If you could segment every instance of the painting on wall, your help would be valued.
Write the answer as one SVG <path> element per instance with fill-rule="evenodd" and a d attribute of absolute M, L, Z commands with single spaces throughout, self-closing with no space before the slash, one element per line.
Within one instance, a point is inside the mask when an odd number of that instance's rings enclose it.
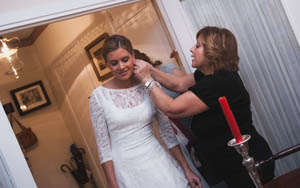
<path fill-rule="evenodd" d="M 50 105 L 51 103 L 43 84 L 41 80 L 37 81 L 29 84 L 15 89 L 10 91 L 10 93 L 15 103 L 17 110 L 21 116 L 30 113 L 46 106 Z"/>
<path fill-rule="evenodd" d="M 110 70 L 106 64 L 104 59 L 102 55 L 103 46 L 105 39 L 109 36 L 108 33 L 104 33 L 97 38 L 88 45 L 85 48 L 85 50 L 94 70 L 97 77 L 100 82 L 103 82 L 112 77 L 112 74 Z"/>

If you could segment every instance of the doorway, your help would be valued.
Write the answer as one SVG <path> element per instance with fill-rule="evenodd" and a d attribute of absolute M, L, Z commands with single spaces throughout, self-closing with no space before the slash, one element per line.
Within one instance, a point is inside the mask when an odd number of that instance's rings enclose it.
<path fill-rule="evenodd" d="M 15 112 L 15 116 L 26 126 L 31 127 L 38 137 L 39 141 L 37 146 L 27 151 L 26 155 L 29 159 L 32 174 L 38 187 L 75 187 L 76 183 L 70 174 L 61 172 L 59 168 L 61 164 L 68 163 L 70 156 L 69 146 L 73 143 L 85 149 L 87 160 L 99 187 L 106 187 L 107 183 L 98 159 L 97 149 L 93 131 L 90 121 L 88 97 L 94 88 L 108 80 L 99 79 L 85 48 L 105 33 L 109 34 L 119 33 L 128 37 L 136 48 L 150 56 L 154 60 L 160 60 L 164 63 L 173 63 L 178 65 L 175 59 L 170 58 L 173 47 L 154 7 L 150 0 L 146 0 L 109 9 L 78 17 L 44 25 L 44 29 L 36 39 L 33 44 L 19 49 L 19 55 L 25 64 L 18 81 L 13 77 L 6 77 L 6 81 L 1 79 L 0 84 L 1 92 L 0 99 L 3 104 L 13 102 L 8 91 L 38 80 L 42 80 L 50 99 L 51 105 L 23 116 Z M 10 36 L 15 34 L 10 32 Z"/>

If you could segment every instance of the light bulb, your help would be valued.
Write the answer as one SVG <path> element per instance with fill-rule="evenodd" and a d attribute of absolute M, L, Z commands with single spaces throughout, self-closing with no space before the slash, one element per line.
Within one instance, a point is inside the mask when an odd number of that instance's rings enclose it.
<path fill-rule="evenodd" d="M 7 43 L 2 43 L 2 45 L 3 45 L 1 49 L 2 53 L 0 53 L 0 59 L 3 58 L 9 58 L 9 57 L 17 52 L 17 49 L 9 49 L 6 44 Z"/>
<path fill-rule="evenodd" d="M 13 75 L 18 79 L 20 75 L 20 71 L 23 69 L 24 65 L 23 61 L 19 58 L 18 57 L 17 53 L 14 54 L 8 58 L 6 58 L 7 60 L 7 62 L 5 62 L 4 61 L 6 68 L 5 70 L 6 70 L 5 74 L 8 75 Z"/>
<path fill-rule="evenodd" d="M 19 79 L 20 75 L 19 75 L 21 70 L 23 69 L 24 65 L 23 61 L 20 59 L 19 58 L 17 54 L 18 48 L 17 43 L 18 45 L 19 39 L 15 37 L 14 38 L 8 39 L 0 39 L 0 41 L 2 45 L 0 55 L 0 59 L 1 67 L 5 67 L 0 69 L 5 70 L 5 74 L 8 75 L 13 75 L 17 78 L 15 79 Z M 8 45 L 8 43 L 12 44 L 14 45 Z"/>

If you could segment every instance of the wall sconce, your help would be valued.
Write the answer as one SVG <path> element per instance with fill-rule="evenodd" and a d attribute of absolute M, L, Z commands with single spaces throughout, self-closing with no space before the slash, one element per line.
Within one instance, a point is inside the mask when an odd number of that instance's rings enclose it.
<path fill-rule="evenodd" d="M 18 79 L 20 75 L 19 76 L 20 72 L 24 66 L 24 65 L 23 61 L 19 58 L 17 54 L 19 43 L 20 40 L 16 37 L 11 38 L 9 39 L 0 37 L 0 66 L 6 71 L 5 74 L 8 75 L 14 75 L 16 79 Z"/>

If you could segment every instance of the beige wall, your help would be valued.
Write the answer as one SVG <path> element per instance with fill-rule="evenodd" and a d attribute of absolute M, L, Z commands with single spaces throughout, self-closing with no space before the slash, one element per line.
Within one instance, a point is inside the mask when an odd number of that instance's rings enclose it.
<path fill-rule="evenodd" d="M 103 23 L 104 18 L 101 13 L 94 15 L 90 15 L 52 24 L 48 26 L 46 30 L 42 34 L 34 44 L 36 50 L 37 50 L 47 76 L 53 89 L 58 106 L 67 126 L 69 131 L 77 146 L 85 149 L 90 168 L 93 172 L 98 185 L 102 187 L 106 186 L 104 175 L 98 161 L 97 155 L 96 144 L 92 128 L 89 117 L 89 108 L 88 97 L 91 92 L 97 83 L 96 78 L 92 71 L 87 57 L 83 48 L 95 38 L 90 36 L 96 36 L 107 29 L 102 28 L 104 24 L 95 24 L 96 20 L 101 19 Z"/>
<path fill-rule="evenodd" d="M 71 136 L 67 128 L 65 127 L 64 120 L 60 112 L 54 99 L 53 94 L 48 81 L 44 73 L 37 56 L 33 47 L 19 48 L 19 57 L 24 61 L 25 66 L 18 81 L 12 75 L 10 80 L 4 84 L 0 82 L 0 100 L 4 104 L 9 102 L 13 102 L 9 92 L 11 90 L 28 84 L 35 81 L 42 80 L 44 86 L 50 98 L 52 104 L 41 109 L 23 116 L 19 116 L 17 112 L 13 113 L 21 122 L 24 126 L 33 128 L 32 129 L 38 137 L 38 144 L 27 151 L 27 157 L 29 158 L 31 166 L 31 170 L 38 187 L 72 187 L 74 184 L 69 177 L 60 172 L 59 167 L 67 158 L 69 154 L 69 146 L 72 142 Z M 16 124 L 14 127 L 16 133 L 20 131 Z"/>

